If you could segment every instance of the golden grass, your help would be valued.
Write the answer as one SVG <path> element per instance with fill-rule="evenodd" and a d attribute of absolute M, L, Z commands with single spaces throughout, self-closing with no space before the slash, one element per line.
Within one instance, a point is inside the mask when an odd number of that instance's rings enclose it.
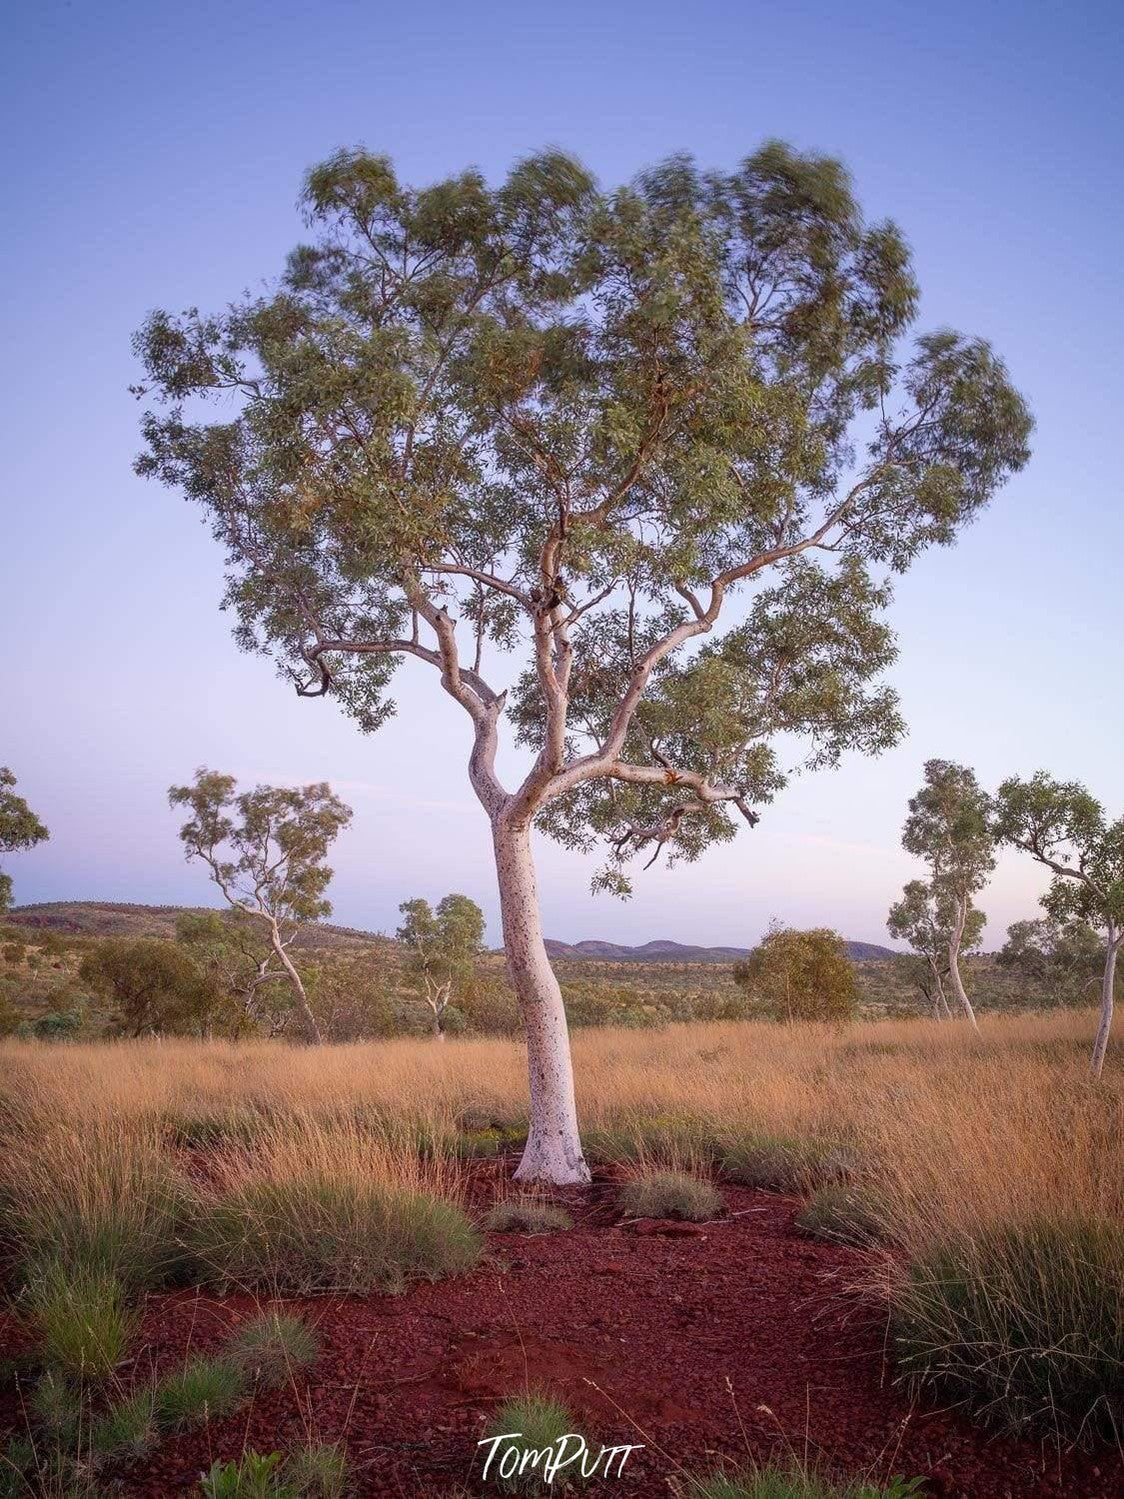
<path fill-rule="evenodd" d="M 1087 1080 L 1087 1056 L 1095 1019 L 1089 1012 L 984 1019 L 978 1041 L 965 1026 L 901 1020 L 839 1028 L 737 1022 L 675 1026 L 659 1031 L 581 1030 L 574 1039 L 579 1108 L 584 1129 L 650 1142 L 665 1134 L 667 1151 L 694 1157 L 711 1137 L 734 1140 L 746 1132 L 823 1137 L 852 1144 L 883 1183 L 907 1239 L 940 1225 L 1037 1216 L 1057 1208 L 1111 1218 L 1124 1216 L 1124 1075 L 1111 1064 L 1099 1086 Z M 29 1145 L 57 1138 L 61 1157 L 86 1152 L 125 1131 L 144 1141 L 146 1156 L 159 1130 L 243 1121 L 257 1153 L 279 1161 L 286 1151 L 339 1150 L 339 1131 L 395 1182 L 419 1168 L 407 1143 L 420 1132 L 437 1143 L 450 1139 L 458 1117 L 480 1114 L 515 1123 L 525 1114 L 525 1062 L 521 1044 L 501 1039 L 452 1040 L 440 1048 L 425 1040 L 399 1039 L 367 1044 L 302 1049 L 284 1044 L 169 1041 L 53 1045 L 0 1042 L 0 1127 L 9 1137 L 0 1182 L 56 1170 L 49 1157 L 17 1148 L 13 1132 Z"/>

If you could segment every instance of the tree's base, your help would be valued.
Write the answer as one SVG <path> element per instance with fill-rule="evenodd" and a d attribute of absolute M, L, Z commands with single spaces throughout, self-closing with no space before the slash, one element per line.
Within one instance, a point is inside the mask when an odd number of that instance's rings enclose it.
<path fill-rule="evenodd" d="M 533 1133 L 528 1139 L 521 1161 L 514 1175 L 514 1180 L 523 1183 L 543 1183 L 558 1186 L 584 1185 L 591 1182 L 591 1174 L 578 1141 L 566 1142 L 556 1137 L 537 1138 Z"/>

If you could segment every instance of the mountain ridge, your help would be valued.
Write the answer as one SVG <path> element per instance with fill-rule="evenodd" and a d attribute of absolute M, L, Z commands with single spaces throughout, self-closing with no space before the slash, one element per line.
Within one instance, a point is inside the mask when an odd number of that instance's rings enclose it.
<path fill-rule="evenodd" d="M 13 908 L 4 919 L 10 923 L 36 929 L 100 936 L 175 936 L 175 918 L 182 912 L 211 910 L 205 907 L 101 901 L 62 901 L 30 903 Z M 605 961 L 631 963 L 732 963 L 748 955 L 749 947 L 687 944 L 656 938 L 638 946 L 586 938 L 573 944 L 547 937 L 545 946 L 551 959 L 574 961 Z M 300 945 L 305 947 L 346 945 L 357 942 L 388 942 L 383 934 L 327 923 L 311 923 L 301 935 Z M 878 944 L 849 940 L 845 942 L 849 958 L 858 961 L 895 957 L 893 950 Z"/>

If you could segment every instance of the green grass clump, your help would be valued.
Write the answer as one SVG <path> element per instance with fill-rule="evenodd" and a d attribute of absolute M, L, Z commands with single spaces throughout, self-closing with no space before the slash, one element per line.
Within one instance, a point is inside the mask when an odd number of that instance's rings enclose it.
<path fill-rule="evenodd" d="M 713 1127 L 706 1121 L 689 1115 L 658 1114 L 654 1115 L 629 1115 L 582 1132 L 587 1159 L 612 1165 L 660 1165 L 676 1168 L 685 1160 L 709 1161 L 714 1159 L 717 1147 Z"/>
<path fill-rule="evenodd" d="M 227 1356 L 249 1377 L 268 1387 L 281 1386 L 295 1371 L 313 1364 L 318 1354 L 318 1339 L 312 1328 L 303 1319 L 271 1311 L 258 1315 L 243 1325 L 226 1349 Z"/>
<path fill-rule="evenodd" d="M 32 1392 L 29 1404 L 34 1423 L 51 1448 L 69 1454 L 76 1452 L 82 1442 L 86 1421 L 86 1410 L 81 1391 L 72 1383 L 56 1372 L 48 1371 L 37 1382 Z"/>
<path fill-rule="evenodd" d="M 286 1460 L 284 1470 L 285 1481 L 301 1499 L 343 1499 L 350 1485 L 350 1471 L 346 1451 L 340 1443 L 304 1446 L 291 1453 Z"/>
<path fill-rule="evenodd" d="M 931 1386 L 1007 1427 L 1040 1429 L 1072 1437 L 1100 1431 L 1110 1436 L 1124 1432 L 1124 1226 L 1075 1218 L 991 1229 L 918 1255 L 894 1289 L 894 1347 L 901 1375 L 916 1386 Z"/>
<path fill-rule="evenodd" d="M 803 1467 L 770 1465 L 747 1474 L 716 1473 L 708 1477 L 690 1480 L 685 1499 L 910 1499 L 921 1494 L 923 1479 L 894 1477 L 885 1486 L 861 1481 L 838 1485 Z"/>
<path fill-rule="evenodd" d="M 154 1396 L 154 1408 L 157 1421 L 161 1428 L 174 1431 L 226 1416 L 238 1404 L 244 1392 L 244 1380 L 241 1370 L 229 1359 L 195 1358 L 158 1382 Z"/>
<path fill-rule="evenodd" d="M 485 1227 L 495 1232 L 545 1233 L 569 1230 L 573 1227 L 573 1220 L 564 1209 L 553 1204 L 530 1197 L 502 1199 L 493 1204 L 485 1219 Z"/>
<path fill-rule="evenodd" d="M 71 1269 L 56 1260 L 34 1270 L 27 1291 L 27 1306 L 41 1336 L 43 1358 L 48 1367 L 76 1378 L 96 1381 L 105 1378 L 124 1357 L 137 1324 L 137 1316 L 127 1305 L 121 1283 L 104 1272 L 76 1267 Z"/>
<path fill-rule="evenodd" d="M 133 1457 L 143 1456 L 155 1446 L 159 1435 L 155 1404 L 155 1394 L 151 1388 L 144 1388 L 114 1404 L 92 1423 L 90 1434 L 90 1449 L 96 1457 L 126 1456 Z"/>
<path fill-rule="evenodd" d="M 712 1219 L 723 1210 L 722 1197 L 710 1181 L 685 1172 L 650 1168 L 640 1170 L 624 1186 L 620 1195 L 620 1207 L 629 1217 L 672 1218 L 696 1222 Z"/>
<path fill-rule="evenodd" d="M 190 1241 L 201 1276 L 209 1282 L 272 1295 L 362 1294 L 374 1291 L 397 1292 L 416 1279 L 435 1279 L 472 1268 L 481 1256 L 480 1233 L 456 1206 L 428 1193 L 359 1179 L 307 1172 L 290 1180 L 249 1180 L 223 1194 L 198 1214 Z"/>
<path fill-rule="evenodd" d="M 845 1182 L 855 1173 L 857 1163 L 852 1152 L 843 1146 L 813 1139 L 771 1134 L 749 1134 L 726 1143 L 721 1156 L 721 1172 L 736 1183 L 761 1190 L 789 1193 L 805 1191 L 830 1182 Z"/>
<path fill-rule="evenodd" d="M 866 1191 L 858 1187 L 837 1184 L 822 1187 L 812 1196 L 797 1215 L 795 1221 L 797 1228 L 810 1236 L 852 1246 L 868 1246 L 886 1237 L 885 1219 L 877 1201 Z"/>
<path fill-rule="evenodd" d="M 26 1267 L 56 1261 L 71 1272 L 116 1278 L 129 1292 L 163 1284 L 177 1273 L 182 1263 L 181 1237 L 192 1199 L 184 1181 L 163 1152 L 157 1137 L 140 1130 L 100 1123 L 78 1132 L 63 1131 L 14 1146 L 6 1165 L 9 1229 L 21 1250 Z"/>
<path fill-rule="evenodd" d="M 495 1484 L 502 1492 L 529 1495 L 543 1495 L 582 1483 L 581 1461 L 567 1466 L 554 1475 L 554 1482 L 548 1484 L 543 1476 L 543 1462 L 534 1463 L 531 1455 L 555 1448 L 563 1436 L 580 1431 L 575 1418 L 564 1404 L 544 1393 L 532 1393 L 507 1400 L 497 1411 L 487 1430 L 487 1437 L 492 1438 L 509 1433 L 520 1434 L 496 1447 L 488 1472 L 488 1485 Z M 518 1454 L 518 1463 L 508 1455 L 514 1451 Z M 492 1448 L 484 1450 L 485 1461 Z"/>

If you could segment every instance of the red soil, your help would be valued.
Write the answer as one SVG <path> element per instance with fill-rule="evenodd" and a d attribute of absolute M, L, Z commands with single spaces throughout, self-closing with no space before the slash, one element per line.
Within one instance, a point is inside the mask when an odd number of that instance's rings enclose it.
<path fill-rule="evenodd" d="M 883 1356 L 885 1326 L 876 1306 L 852 1294 L 863 1260 L 856 1252 L 805 1239 L 793 1230 L 793 1201 L 726 1186 L 729 1217 L 701 1226 L 614 1223 L 608 1181 L 568 1203 L 579 1222 L 574 1231 L 544 1236 L 492 1235 L 490 1261 L 469 1276 L 415 1288 L 404 1296 L 289 1304 L 318 1327 L 322 1352 L 313 1370 L 280 1392 L 261 1393 L 234 1417 L 163 1443 L 154 1455 L 109 1475 L 108 1491 L 154 1498 L 191 1492 L 203 1469 L 250 1446 L 266 1452 L 308 1440 L 345 1442 L 363 1495 L 419 1499 L 482 1489 L 477 1442 L 497 1403 L 531 1383 L 560 1394 L 600 1442 L 646 1444 L 628 1460 L 625 1473 L 583 1491 L 631 1499 L 668 1495 L 675 1475 L 706 1471 L 724 1457 L 732 1463 L 798 1454 L 846 1476 L 924 1475 L 931 1495 L 1002 1499 L 1006 1496 L 1076 1495 L 1096 1499 L 1124 1494 L 1124 1461 L 1118 1452 L 1062 1453 L 1048 1446 L 989 1437 L 960 1414 L 910 1402 L 894 1385 Z M 175 1293 L 148 1298 L 144 1373 L 173 1366 L 188 1351 L 212 1351 L 258 1305 L 246 1299 Z"/>

